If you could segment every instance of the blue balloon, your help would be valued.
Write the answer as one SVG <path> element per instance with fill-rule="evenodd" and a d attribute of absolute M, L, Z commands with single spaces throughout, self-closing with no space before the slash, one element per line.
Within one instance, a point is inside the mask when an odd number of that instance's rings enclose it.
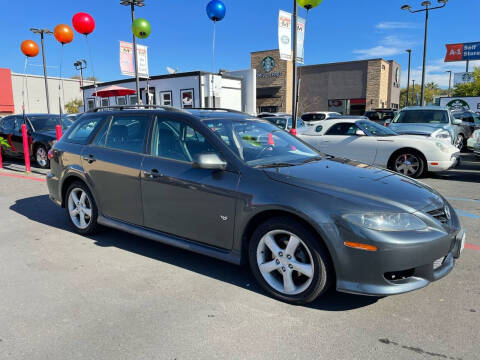
<path fill-rule="evenodd" d="M 219 0 L 213 0 L 208 3 L 208 4 L 206 8 L 206 11 L 209 18 L 213 21 L 218 21 L 222 20 L 225 16 L 226 12 L 226 8 L 223 2 Z"/>

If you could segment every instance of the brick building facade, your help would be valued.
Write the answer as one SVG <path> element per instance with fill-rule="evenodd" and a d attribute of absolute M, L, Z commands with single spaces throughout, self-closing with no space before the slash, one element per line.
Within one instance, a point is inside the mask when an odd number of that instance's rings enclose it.
<path fill-rule="evenodd" d="M 356 61 L 304 66 L 298 67 L 298 76 L 301 80 L 299 87 L 299 102 L 298 107 L 299 113 L 314 111 L 337 111 L 344 114 L 361 115 L 367 110 L 378 108 L 398 108 L 400 99 L 400 65 L 393 60 L 373 59 Z M 278 50 L 271 50 L 251 53 L 251 66 L 257 70 L 257 112 L 292 112 L 292 87 L 293 67 L 290 61 L 280 60 Z"/>

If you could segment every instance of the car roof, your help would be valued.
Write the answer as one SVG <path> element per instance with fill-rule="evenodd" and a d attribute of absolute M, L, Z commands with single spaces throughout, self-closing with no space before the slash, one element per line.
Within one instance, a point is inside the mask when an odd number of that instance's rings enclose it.
<path fill-rule="evenodd" d="M 424 106 L 411 106 L 403 108 L 401 111 L 420 110 L 442 110 L 447 111 L 449 110 L 447 107 L 434 105 L 428 105 Z"/>

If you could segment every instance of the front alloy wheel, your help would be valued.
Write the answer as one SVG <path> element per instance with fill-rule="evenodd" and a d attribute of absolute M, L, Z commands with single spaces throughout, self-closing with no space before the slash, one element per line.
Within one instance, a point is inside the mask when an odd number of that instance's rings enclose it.
<path fill-rule="evenodd" d="M 412 153 L 403 153 L 398 155 L 395 159 L 394 164 L 394 170 L 399 173 L 415 178 L 420 177 L 424 171 L 425 164 L 422 158 L 418 154 Z"/>
<path fill-rule="evenodd" d="M 462 150 L 464 147 L 464 137 L 460 134 L 458 135 L 457 136 L 455 142 L 455 147 L 456 147 L 460 150 Z"/>
<path fill-rule="evenodd" d="M 269 294 L 278 299 L 294 304 L 303 304 L 313 301 L 328 288 L 332 272 L 330 258 L 327 251 L 318 235 L 302 223 L 290 217 L 277 217 L 260 224 L 253 234 L 249 244 L 249 261 L 252 272 L 258 282 Z"/>

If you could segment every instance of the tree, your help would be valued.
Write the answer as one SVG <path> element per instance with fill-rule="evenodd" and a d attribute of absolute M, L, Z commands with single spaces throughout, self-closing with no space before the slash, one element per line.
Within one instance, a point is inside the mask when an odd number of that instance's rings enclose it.
<path fill-rule="evenodd" d="M 448 94 L 448 90 L 442 89 L 437 84 L 433 82 L 425 83 L 425 104 L 433 104 L 435 97 L 436 97 Z M 410 86 L 409 100 L 409 105 L 417 105 L 417 93 L 419 97 L 418 106 L 420 102 L 421 85 L 415 83 L 415 87 Z M 407 102 L 407 89 L 401 89 L 400 102 L 400 108 L 405 107 Z"/>
<path fill-rule="evenodd" d="M 453 92 L 453 96 L 457 97 L 472 96 L 480 96 L 480 67 L 475 67 L 473 73 L 473 82 L 458 84 L 454 87 Z"/>
<path fill-rule="evenodd" d="M 74 114 L 79 112 L 79 107 L 83 105 L 83 103 L 81 99 L 75 99 L 65 104 L 65 109 L 67 113 Z"/>

